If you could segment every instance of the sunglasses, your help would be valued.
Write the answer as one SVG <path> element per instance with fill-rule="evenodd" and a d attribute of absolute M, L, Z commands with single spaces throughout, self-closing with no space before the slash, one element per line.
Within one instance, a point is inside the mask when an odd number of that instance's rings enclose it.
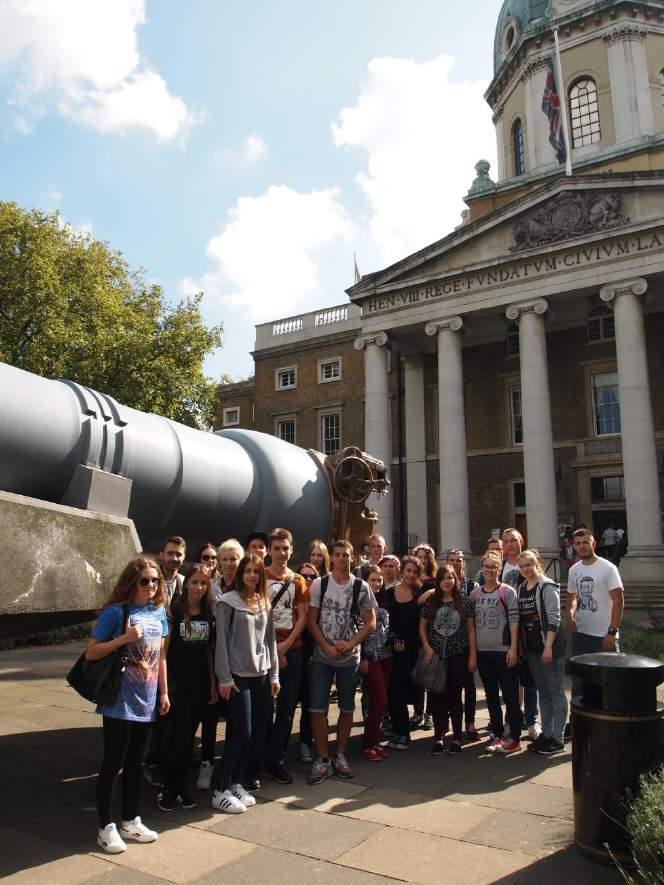
<path fill-rule="evenodd" d="M 138 585 L 141 587 L 146 587 L 150 586 L 154 584 L 158 585 L 161 580 L 157 577 L 151 578 L 141 577 L 138 581 Z"/>
<path fill-rule="evenodd" d="M 450 555 L 459 555 L 464 556 L 464 551 L 459 549 L 453 548 L 450 549 L 448 549 L 447 553 L 448 557 Z"/>
<path fill-rule="evenodd" d="M 201 558 L 203 562 L 204 561 L 217 560 L 217 555 L 215 554 L 203 554 Z"/>
<path fill-rule="evenodd" d="M 309 574 L 303 574 L 301 575 L 305 580 L 306 581 L 312 581 L 315 579 L 315 575 Z"/>

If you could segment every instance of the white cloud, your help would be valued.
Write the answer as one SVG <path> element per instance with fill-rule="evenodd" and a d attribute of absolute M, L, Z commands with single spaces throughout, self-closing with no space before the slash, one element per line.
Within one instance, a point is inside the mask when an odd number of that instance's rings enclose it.
<path fill-rule="evenodd" d="M 368 154 L 366 170 L 359 172 L 356 179 L 371 207 L 370 229 L 372 238 L 386 263 L 395 261 L 449 233 L 460 221 L 460 213 L 465 206 L 462 201 L 475 175 L 474 164 L 481 158 L 490 159 L 495 170 L 495 138 L 489 109 L 482 97 L 487 84 L 483 82 L 450 82 L 449 75 L 454 63 L 452 56 L 443 55 L 422 64 L 408 59 L 374 58 L 368 65 L 369 76 L 354 106 L 343 109 L 331 129 L 336 145 L 362 149 Z"/>
<path fill-rule="evenodd" d="M 180 282 L 179 290 L 184 295 L 204 288 L 209 298 L 228 306 L 240 306 L 250 313 L 254 322 L 287 315 L 300 307 L 305 299 L 321 301 L 323 282 L 320 277 L 319 267 L 329 256 L 329 249 L 353 236 L 354 228 L 340 200 L 340 192 L 337 188 L 301 193 L 286 186 L 272 186 L 260 197 L 240 197 L 230 211 L 223 229 L 209 240 L 206 252 L 214 264 L 213 270 L 198 280 L 188 278 Z"/>
<path fill-rule="evenodd" d="M 40 203 L 44 204 L 53 205 L 62 201 L 63 195 L 61 191 L 55 188 L 51 187 L 41 196 Z"/>
<path fill-rule="evenodd" d="M 141 57 L 138 46 L 137 28 L 146 23 L 145 0 L 3 0 L 0 4 L 0 72 L 9 71 L 13 76 L 13 94 L 9 103 L 17 109 L 14 124 L 18 131 L 28 133 L 38 119 L 54 104 L 62 112 L 100 132 L 123 131 L 130 127 L 139 126 L 152 130 L 160 141 L 183 135 L 196 117 L 177 96 L 171 95 L 165 82 Z"/>
<path fill-rule="evenodd" d="M 254 134 L 250 134 L 245 140 L 239 149 L 221 148 L 217 150 L 217 155 L 223 166 L 239 166 L 248 167 L 253 165 L 267 155 L 269 149 L 266 141 L 260 135 Z"/>

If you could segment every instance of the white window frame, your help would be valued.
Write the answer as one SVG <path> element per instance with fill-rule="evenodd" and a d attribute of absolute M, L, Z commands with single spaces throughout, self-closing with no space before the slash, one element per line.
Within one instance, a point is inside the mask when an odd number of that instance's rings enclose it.
<path fill-rule="evenodd" d="M 297 388 L 297 365 L 282 367 L 275 369 L 275 391 L 291 390 Z M 293 372 L 294 383 L 283 385 L 281 382 L 281 378 L 282 374 L 288 373 Z"/>
<path fill-rule="evenodd" d="M 222 417 L 222 423 L 224 427 L 236 426 L 240 424 L 241 416 L 241 406 L 234 406 L 223 408 Z M 230 416 L 234 413 L 237 413 L 237 420 L 233 421 L 229 420 Z"/>
<path fill-rule="evenodd" d="M 283 440 L 283 438 L 280 433 L 280 425 L 291 421 L 293 425 L 293 440 L 284 440 L 297 445 L 297 419 L 295 414 L 290 414 L 288 415 L 280 415 L 274 419 L 274 435 L 278 438 Z"/>
<path fill-rule="evenodd" d="M 521 384 L 517 383 L 512 383 L 508 385 L 508 403 L 510 423 L 510 444 L 513 446 L 523 446 L 523 419 L 522 396 Z M 521 409 L 518 415 L 514 411 L 514 394 L 518 391 L 519 397 L 519 402 Z M 520 419 L 520 428 L 521 440 L 517 442 L 517 418 Z"/>
<path fill-rule="evenodd" d="M 317 369 L 318 384 L 338 382 L 342 379 L 342 356 L 337 356 L 318 360 Z M 333 365 L 338 364 L 338 373 L 335 377 L 325 378 L 324 375 L 324 366 Z"/>
<path fill-rule="evenodd" d="M 612 370 L 591 372 L 589 376 L 590 386 L 590 398 L 593 434 L 595 438 L 615 437 L 621 435 L 622 421 L 622 416 L 620 406 L 620 399 L 618 375 L 617 370 Z M 615 385 L 618 391 L 617 401 L 620 426 L 618 430 L 613 430 L 605 432 L 599 432 L 598 423 L 597 408 L 595 398 L 595 379 L 601 377 L 610 375 L 615 377 Z"/>
<path fill-rule="evenodd" d="M 615 340 L 615 324 L 613 312 L 607 305 L 596 305 L 589 309 L 586 315 L 586 340 L 588 345 L 593 345 Z M 596 327 L 598 333 L 596 337 L 591 337 L 591 324 Z M 613 328 L 613 334 L 608 334 L 607 329 L 607 325 Z"/>
<path fill-rule="evenodd" d="M 336 452 L 330 454 L 335 454 L 342 450 L 342 438 L 343 429 L 342 412 L 340 408 L 332 408 L 319 410 L 318 417 L 318 432 L 319 450 L 324 454 L 328 454 L 325 450 L 325 442 L 323 429 L 325 418 L 336 416 L 338 419 L 338 432 L 339 446 Z"/>

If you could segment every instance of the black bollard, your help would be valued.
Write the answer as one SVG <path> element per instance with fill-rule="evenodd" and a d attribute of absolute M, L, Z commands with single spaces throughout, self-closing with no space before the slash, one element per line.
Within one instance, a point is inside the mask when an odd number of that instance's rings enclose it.
<path fill-rule="evenodd" d="M 657 703 L 657 686 L 664 681 L 664 663 L 641 656 L 602 652 L 577 656 L 571 659 L 570 672 L 583 680 L 583 696 L 572 698 L 572 749 L 575 843 L 581 853 L 600 862 L 612 863 L 610 852 L 623 864 L 633 865 L 628 835 L 624 826 L 628 793 L 637 789 L 640 775 L 664 762 L 664 705 Z"/>

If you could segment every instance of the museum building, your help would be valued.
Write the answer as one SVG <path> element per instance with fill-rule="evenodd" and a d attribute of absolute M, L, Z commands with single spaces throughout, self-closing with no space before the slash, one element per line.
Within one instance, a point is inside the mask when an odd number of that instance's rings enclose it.
<path fill-rule="evenodd" d="M 454 546 L 479 555 L 493 530 L 514 524 L 548 560 L 557 559 L 564 527 L 588 524 L 598 536 L 609 523 L 627 530 L 630 549 L 620 569 L 633 592 L 651 594 L 664 583 L 661 505 L 664 459 L 664 3 L 567 0 L 505 0 L 495 31 L 494 76 L 485 96 L 493 112 L 498 150 L 497 181 L 492 180 L 488 162 L 478 161 L 460 226 L 442 239 L 353 284 L 343 305 L 256 326 L 255 379 L 219 387 L 219 426 L 254 428 L 329 454 L 354 444 L 389 464 L 393 492 L 374 503 L 388 544 L 398 551 L 424 540 L 443 551 Z M 541 107 L 555 75 L 554 27 L 558 30 L 562 81 L 567 107 L 572 175 L 566 174 L 554 121 Z"/>

